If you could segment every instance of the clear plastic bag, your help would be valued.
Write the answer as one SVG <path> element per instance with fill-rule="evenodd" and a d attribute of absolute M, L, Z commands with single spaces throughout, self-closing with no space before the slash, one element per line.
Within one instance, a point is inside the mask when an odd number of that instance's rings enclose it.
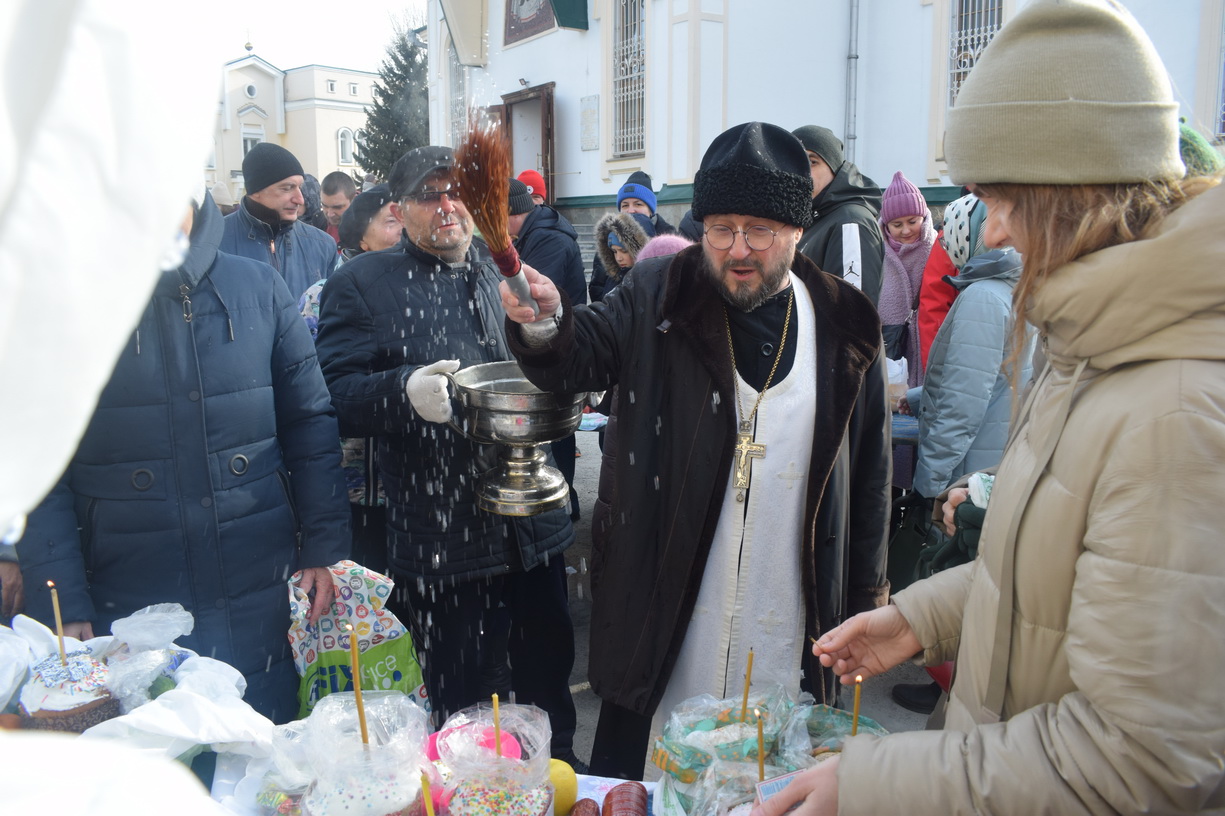
<path fill-rule="evenodd" d="M 764 685 L 750 693 L 745 720 L 743 698 L 718 699 L 710 695 L 700 695 L 684 701 L 672 711 L 661 736 L 657 737 L 652 754 L 652 762 L 682 783 L 693 783 L 715 759 L 731 761 L 757 760 L 757 716 L 762 716 L 765 751 L 768 757 L 776 751 L 780 734 L 789 720 L 796 702 L 781 684 Z"/>
<path fill-rule="evenodd" d="M 351 693 L 335 693 L 320 700 L 306 723 L 302 740 L 314 779 L 301 801 L 303 813 L 309 816 L 342 816 L 346 814 L 393 814 L 411 806 L 420 807 L 421 773 L 425 763 L 424 754 L 427 714 L 402 692 L 370 692 L 362 694 L 370 744 L 363 744 L 355 696 Z M 284 748 L 292 748 L 292 739 Z"/>
<path fill-rule="evenodd" d="M 114 638 L 105 656 L 109 670 L 107 685 L 113 696 L 119 699 L 122 712 L 126 714 L 175 686 L 173 676 L 175 671 L 193 652 L 174 645 L 176 639 L 192 632 L 194 628 L 194 617 L 176 602 L 146 607 L 125 618 L 114 621 L 111 628 Z"/>
<path fill-rule="evenodd" d="M 499 726 L 501 731 L 502 755 L 498 757 L 492 705 L 483 703 L 453 714 L 440 729 L 436 744 L 441 762 L 449 769 L 448 796 L 451 816 L 462 816 L 469 813 L 503 813 L 519 816 L 533 816 L 551 811 L 552 793 L 549 781 L 551 728 L 547 714 L 535 706 L 510 704 L 500 706 Z"/>
<path fill-rule="evenodd" d="M 840 752 L 845 739 L 850 736 L 853 723 L 853 713 L 824 705 L 801 705 L 794 709 L 780 738 L 781 752 L 787 763 L 799 768 L 810 766 L 823 759 L 826 754 Z M 859 719 L 858 733 L 882 736 L 890 733 L 873 720 L 861 715 Z"/>

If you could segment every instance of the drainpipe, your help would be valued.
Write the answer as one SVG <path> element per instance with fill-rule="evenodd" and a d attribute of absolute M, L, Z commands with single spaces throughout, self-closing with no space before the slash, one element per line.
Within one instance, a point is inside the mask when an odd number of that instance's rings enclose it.
<path fill-rule="evenodd" d="M 857 137 L 856 130 L 857 90 L 858 42 L 859 4 L 858 0 L 849 0 L 849 26 L 846 83 L 844 138 L 845 146 L 844 151 L 845 159 L 854 162 Z"/>

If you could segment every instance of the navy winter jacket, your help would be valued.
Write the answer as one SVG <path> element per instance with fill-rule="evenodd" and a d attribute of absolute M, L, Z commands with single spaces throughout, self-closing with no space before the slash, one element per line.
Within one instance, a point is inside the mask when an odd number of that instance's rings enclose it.
<path fill-rule="evenodd" d="M 316 348 L 345 435 L 379 437 L 378 461 L 388 503 L 389 563 L 395 575 L 432 580 L 467 580 L 530 569 L 570 546 L 575 536 L 567 512 L 558 509 L 526 518 L 509 518 L 479 509 L 474 488 L 480 473 L 496 464 L 494 448 L 476 444 L 446 425 L 426 421 L 417 415 L 406 395 L 407 378 L 417 368 L 440 360 L 459 359 L 462 367 L 511 358 L 503 330 L 504 316 L 497 288 L 501 278 L 481 244 L 475 242 L 463 264 L 450 265 L 405 240 L 395 249 L 364 253 L 340 267 L 321 290 L 321 306 Z"/>
<path fill-rule="evenodd" d="M 581 253 L 577 241 L 577 234 L 570 222 L 551 207 L 539 205 L 525 219 L 515 244 L 517 251 L 524 262 L 549 277 L 558 288 L 565 290 L 574 304 L 585 303 L 587 296 L 586 279 Z"/>
<path fill-rule="evenodd" d="M 270 225 L 255 217 L 248 208 L 249 199 L 244 197 L 238 208 L 224 219 L 224 230 L 219 249 L 230 254 L 262 261 L 271 265 L 280 273 L 295 301 L 315 282 L 328 276 L 336 263 L 337 253 L 336 243 L 327 233 L 301 221 L 283 222 L 274 230 Z"/>
<path fill-rule="evenodd" d="M 207 199 L 196 219 L 190 251 L 181 269 L 164 273 L 101 398 L 91 422 L 62 480 L 32 515 L 18 549 L 28 597 L 28 613 L 47 624 L 54 625 L 46 579 L 55 580 L 65 621 L 92 621 L 96 635 L 109 633 L 111 623 L 153 603 L 178 602 L 195 616 L 195 630 L 179 644 L 236 666 L 248 679 L 247 701 L 267 716 L 282 722 L 296 715 L 297 678 L 288 646 L 289 609 L 286 580 L 298 568 L 330 565 L 350 554 L 349 510 L 340 465 L 339 434 L 311 338 L 283 281 L 269 265 L 217 252 L 222 217 Z"/>

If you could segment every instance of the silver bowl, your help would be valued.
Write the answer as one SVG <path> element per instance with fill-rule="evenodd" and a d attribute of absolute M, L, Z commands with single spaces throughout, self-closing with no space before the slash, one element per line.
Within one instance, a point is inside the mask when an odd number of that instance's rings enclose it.
<path fill-rule="evenodd" d="M 448 376 L 462 411 L 449 424 L 474 442 L 498 445 L 499 464 L 481 476 L 477 489 L 478 503 L 485 510 L 503 515 L 528 516 L 565 506 L 569 499 L 569 486 L 557 469 L 546 464 L 545 454 L 538 446 L 563 438 L 575 432 L 580 424 L 587 394 L 558 394 L 542 391 L 527 380 L 516 362 L 509 361 L 473 365 Z"/>

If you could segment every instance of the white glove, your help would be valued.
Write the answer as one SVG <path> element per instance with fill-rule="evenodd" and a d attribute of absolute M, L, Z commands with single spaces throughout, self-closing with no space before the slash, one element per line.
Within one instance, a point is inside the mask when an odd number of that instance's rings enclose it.
<path fill-rule="evenodd" d="M 420 367 L 411 373 L 406 384 L 407 397 L 417 414 L 427 421 L 438 423 L 446 423 L 452 418 L 452 410 L 447 380 L 443 373 L 453 373 L 461 367 L 459 360 L 442 360 L 427 366 Z"/>

